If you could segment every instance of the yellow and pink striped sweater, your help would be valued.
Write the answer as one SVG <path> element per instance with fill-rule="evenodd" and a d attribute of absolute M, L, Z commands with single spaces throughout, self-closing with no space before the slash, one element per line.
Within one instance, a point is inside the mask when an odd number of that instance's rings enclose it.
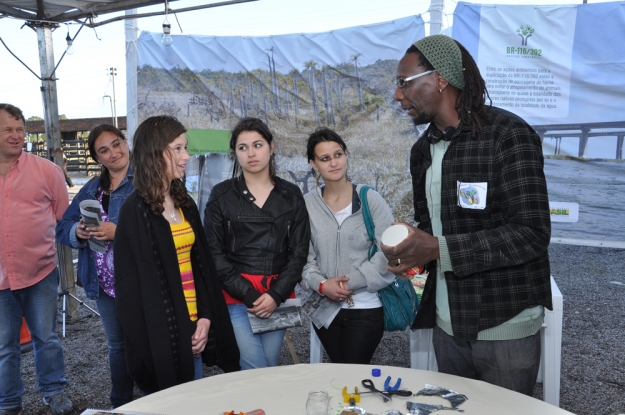
<path fill-rule="evenodd" d="M 178 210 L 183 219 L 182 223 L 178 224 L 170 224 L 177 254 L 184 295 L 191 320 L 195 322 L 198 318 L 197 311 L 196 291 L 195 287 L 191 259 L 191 249 L 195 241 L 195 235 L 192 228 L 187 220 L 182 215 L 182 211 Z"/>

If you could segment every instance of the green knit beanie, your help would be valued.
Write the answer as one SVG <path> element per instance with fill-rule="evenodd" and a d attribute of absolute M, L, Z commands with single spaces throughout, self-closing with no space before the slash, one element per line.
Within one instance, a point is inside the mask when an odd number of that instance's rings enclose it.
<path fill-rule="evenodd" d="M 453 86 L 459 89 L 463 89 L 465 83 L 462 62 L 462 56 L 460 48 L 452 38 L 445 35 L 439 35 L 426 36 L 413 44 L 433 66 L 435 70 Z"/>

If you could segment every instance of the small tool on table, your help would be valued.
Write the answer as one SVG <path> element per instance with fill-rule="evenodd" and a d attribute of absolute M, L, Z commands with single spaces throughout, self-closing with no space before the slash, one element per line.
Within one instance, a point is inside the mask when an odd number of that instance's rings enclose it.
<path fill-rule="evenodd" d="M 354 388 L 355 392 L 350 394 L 347 390 L 347 386 L 345 386 L 342 391 L 344 400 L 344 403 L 349 403 L 351 407 L 356 405 L 355 404 L 360 402 L 360 395 L 357 387 Z"/>
<path fill-rule="evenodd" d="M 397 391 L 401 383 L 402 379 L 400 378 L 399 378 L 394 386 L 390 386 L 391 376 L 388 376 L 385 381 L 384 386 L 384 390 L 387 391 Z"/>
<path fill-rule="evenodd" d="M 394 386 L 390 386 L 391 378 L 391 376 L 388 376 L 384 384 L 384 393 L 388 395 L 395 395 L 402 396 L 406 397 L 411 396 L 412 392 L 404 389 L 402 390 L 399 389 L 402 380 L 403 379 L 399 378 Z"/>
<path fill-rule="evenodd" d="M 386 393 L 375 388 L 374 384 L 373 383 L 370 379 L 364 379 L 366 380 L 362 380 L 362 385 L 366 388 L 370 390 L 369 392 L 361 392 L 361 394 L 366 393 L 375 393 L 379 394 L 382 398 L 384 402 L 388 402 L 388 401 L 392 400 L 391 396 Z"/>

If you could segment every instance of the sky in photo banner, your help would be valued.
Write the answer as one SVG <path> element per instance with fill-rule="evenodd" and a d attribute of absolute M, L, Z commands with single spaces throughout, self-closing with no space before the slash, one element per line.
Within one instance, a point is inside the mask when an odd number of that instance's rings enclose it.
<path fill-rule="evenodd" d="M 254 2 L 182 13 L 168 18 L 173 34 L 189 34 L 223 36 L 262 36 L 295 33 L 322 32 L 340 28 L 377 23 L 411 15 L 423 14 L 425 22 L 429 21 L 430 0 L 317 0 L 313 2 L 302 0 L 261 0 Z M 56 72 L 59 109 L 59 113 L 71 118 L 104 117 L 112 115 L 111 100 L 115 91 L 115 106 L 118 117 L 126 114 L 126 81 L 124 21 L 119 21 L 92 29 L 84 27 L 74 42 L 74 53 L 64 57 Z M 0 79 L 0 102 L 9 102 L 22 108 L 26 117 L 44 115 L 39 79 L 13 57 L 1 44 L 0 59 L 3 75 Z M 40 70 L 36 32 L 25 26 L 23 21 L 3 17 L 0 21 L 0 37 L 15 54 L 39 76 Z M 57 63 L 66 47 L 65 38 L 68 32 L 73 36 L 79 28 L 78 24 L 63 25 L 53 33 L 55 59 Z M 500 0 L 482 2 L 488 4 L 580 4 L 583 0 Z M 138 19 L 138 29 L 160 33 L 164 16 Z M 442 28 L 452 25 L 456 1 L 446 0 Z M 174 10 L 206 3 L 205 1 L 181 0 L 169 4 Z M 163 10 L 163 5 L 139 9 L 139 13 Z M 107 20 L 121 13 L 101 15 L 97 21 Z M 111 66 L 116 68 L 114 88 L 110 71 Z"/>

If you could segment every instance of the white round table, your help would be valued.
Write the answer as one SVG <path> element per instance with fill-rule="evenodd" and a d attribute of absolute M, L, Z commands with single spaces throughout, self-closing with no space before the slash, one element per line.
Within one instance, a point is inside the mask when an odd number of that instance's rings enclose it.
<path fill-rule="evenodd" d="M 174 387 L 141 398 L 119 408 L 129 411 L 168 415 L 216 415 L 234 410 L 236 414 L 262 408 L 267 415 L 306 415 L 305 404 L 309 391 L 324 390 L 331 396 L 329 415 L 337 415 L 348 405 L 343 403 L 342 388 L 346 385 L 352 392 L 356 385 L 362 393 L 365 389 L 360 382 L 364 379 L 372 379 L 377 389 L 383 389 L 386 376 L 392 376 L 391 385 L 395 384 L 398 378 L 402 378 L 401 387 L 416 393 L 428 384 L 445 387 L 467 396 L 468 400 L 458 408 L 464 410 L 464 415 L 525 415 L 529 414 L 552 415 L 571 414 L 566 411 L 536 399 L 483 382 L 429 371 L 386 366 L 331 364 L 298 364 L 218 375 Z M 406 401 L 448 406 L 450 402 L 438 396 L 394 397 L 391 402 L 385 403 L 377 394 L 362 394 L 359 406 L 365 409 L 368 414 L 382 414 L 389 409 L 397 409 L 404 414 L 408 413 Z M 371 370 L 376 367 L 381 369 L 382 375 L 376 378 L 371 375 Z M 458 412 L 440 411 L 452 415 Z"/>

